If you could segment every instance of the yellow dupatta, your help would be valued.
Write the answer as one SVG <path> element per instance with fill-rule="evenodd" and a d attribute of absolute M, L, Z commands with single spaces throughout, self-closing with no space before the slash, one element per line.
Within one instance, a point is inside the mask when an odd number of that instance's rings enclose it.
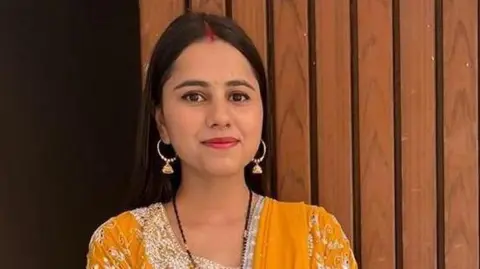
<path fill-rule="evenodd" d="M 333 216 L 320 207 L 310 206 L 303 203 L 286 203 L 267 198 L 265 199 L 258 230 L 254 259 L 254 269 L 273 268 L 326 268 L 337 269 L 358 268 L 348 240 L 345 236 L 339 224 Z"/>

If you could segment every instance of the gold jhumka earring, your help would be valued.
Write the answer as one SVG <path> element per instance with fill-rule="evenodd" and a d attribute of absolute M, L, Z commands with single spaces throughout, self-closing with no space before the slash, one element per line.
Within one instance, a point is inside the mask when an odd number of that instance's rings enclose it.
<path fill-rule="evenodd" d="M 163 141 L 160 139 L 157 144 L 157 152 L 160 157 L 165 163 L 165 164 L 162 168 L 162 173 L 167 174 L 173 174 L 174 172 L 174 170 L 171 164 L 170 163 L 174 162 L 176 159 L 176 157 L 170 158 L 165 157 L 161 152 L 160 148 L 161 144 Z"/>
<path fill-rule="evenodd" d="M 263 152 L 262 156 L 258 158 L 255 158 L 251 161 L 255 164 L 252 170 L 252 173 L 255 174 L 262 174 L 263 172 L 263 170 L 259 164 L 260 163 L 262 162 L 266 154 L 267 148 L 265 143 L 262 138 L 261 143 L 263 148 Z"/>

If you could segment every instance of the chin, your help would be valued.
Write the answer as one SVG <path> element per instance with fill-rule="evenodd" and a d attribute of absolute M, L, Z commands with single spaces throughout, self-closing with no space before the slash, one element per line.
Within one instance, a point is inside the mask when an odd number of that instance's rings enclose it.
<path fill-rule="evenodd" d="M 203 167 L 202 171 L 203 169 L 207 175 L 208 174 L 217 177 L 228 177 L 232 176 L 240 174 L 238 173 L 243 173 L 244 167 L 240 165 L 236 164 L 235 165 L 226 163 L 216 162 L 218 163 L 212 164 L 207 164 Z"/>

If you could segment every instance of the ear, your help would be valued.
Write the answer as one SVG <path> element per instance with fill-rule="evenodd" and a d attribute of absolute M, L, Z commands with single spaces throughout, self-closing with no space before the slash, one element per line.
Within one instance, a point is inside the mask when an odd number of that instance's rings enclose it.
<path fill-rule="evenodd" d="M 161 108 L 162 107 L 156 106 L 154 112 L 157 129 L 158 132 L 160 137 L 165 144 L 170 144 L 170 140 L 167 129 L 165 123 L 163 112 Z"/>

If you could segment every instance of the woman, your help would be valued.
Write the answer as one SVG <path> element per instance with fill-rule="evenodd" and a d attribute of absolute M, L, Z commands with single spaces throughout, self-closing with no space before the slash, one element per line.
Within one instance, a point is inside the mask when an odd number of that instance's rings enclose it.
<path fill-rule="evenodd" d="M 188 13 L 177 18 L 165 31 L 154 48 L 147 75 L 143 112 L 139 135 L 138 168 L 135 175 L 138 183 L 133 209 L 110 219 L 96 230 L 89 245 L 88 268 L 357 268 L 349 243 L 337 221 L 322 208 L 298 203 L 284 203 L 263 196 L 262 186 L 268 177 L 270 158 L 268 150 L 271 145 L 271 118 L 269 112 L 271 99 L 268 92 L 265 71 L 260 57 L 252 42 L 240 27 L 228 18 L 198 13 Z"/>

